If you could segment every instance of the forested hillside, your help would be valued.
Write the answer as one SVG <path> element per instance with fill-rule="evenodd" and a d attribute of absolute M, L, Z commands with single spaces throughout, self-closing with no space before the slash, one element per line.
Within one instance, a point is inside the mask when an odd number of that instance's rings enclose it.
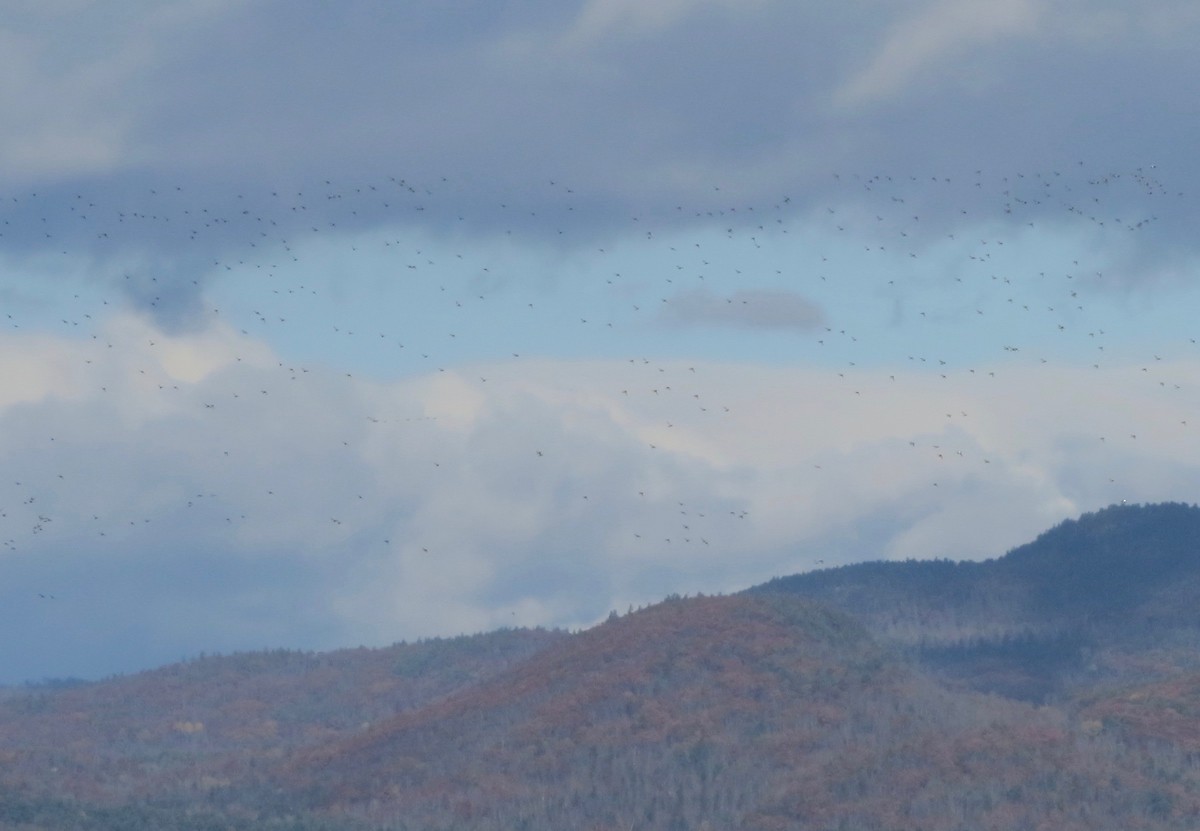
<path fill-rule="evenodd" d="M 26 796 L 78 799 L 107 806 L 183 793 L 191 797 L 219 792 L 258 768 L 278 762 L 300 747 L 321 744 L 361 730 L 365 725 L 423 705 L 497 674 L 566 635 L 560 632 L 509 630 L 486 635 L 403 644 L 383 649 L 350 649 L 320 654 L 283 650 L 201 658 L 144 673 L 90 684 L 7 690 L 0 703 L 0 785 Z"/>
<path fill-rule="evenodd" d="M 1060 829 L 1189 827 L 1200 814 L 1200 777 L 1179 778 L 1189 767 L 1181 755 L 1157 754 L 1070 712 L 942 686 L 884 648 L 850 617 L 787 595 L 678 599 L 614 620 L 548 648 L 520 667 L 432 707 L 396 718 L 355 737 L 301 755 L 274 782 L 315 809 L 405 829 L 611 828 L 898 829 L 1026 828 L 1052 819 Z M 1170 768 L 1171 788 L 1158 779 Z"/>
<path fill-rule="evenodd" d="M 955 677 L 979 689 L 1037 701 L 1101 683 L 1135 683 L 1150 674 L 1158 677 L 1200 667 L 1200 508 L 1179 504 L 1142 506 L 1118 505 L 1059 524 L 1032 542 L 986 562 L 921 561 L 870 562 L 782 578 L 751 589 L 752 593 L 790 593 L 850 612 L 871 631 L 945 677 Z"/>
<path fill-rule="evenodd" d="M 280 651 L 209 657 L 108 681 L 4 690 L 0 696 L 0 828 L 350 831 L 472 829 L 776 829 L 950 831 L 969 829 L 1194 829 L 1200 822 L 1200 672 L 1197 668 L 1200 509 L 1180 505 L 1117 506 L 1064 524 L 987 563 L 871 563 L 784 578 L 733 596 L 674 597 L 577 633 L 511 630 L 470 637 L 320 654 Z"/>

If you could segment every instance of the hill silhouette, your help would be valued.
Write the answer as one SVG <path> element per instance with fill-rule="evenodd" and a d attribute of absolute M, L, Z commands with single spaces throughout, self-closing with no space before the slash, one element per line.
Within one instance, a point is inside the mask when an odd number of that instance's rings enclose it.
<path fill-rule="evenodd" d="M 458 688 L 470 686 L 521 661 L 566 633 L 535 630 L 507 630 L 479 636 L 432 640 L 377 649 L 350 649 L 318 653 L 283 650 L 204 657 L 154 670 L 95 683 L 5 690 L 0 697 L 0 783 L 26 796 L 57 798 L 66 795 L 103 806 L 172 794 L 222 791 L 247 770 L 274 763 L 301 748 L 360 731 L 365 724 L 435 701 Z"/>
<path fill-rule="evenodd" d="M 1200 814 L 1200 779 L 1174 780 L 1170 790 L 1143 772 L 1169 758 L 1183 771 L 1182 757 L 1154 756 L 1141 739 L 1123 743 L 1116 730 L 1096 729 L 1096 717 L 943 685 L 880 644 L 853 618 L 788 594 L 754 593 L 730 597 L 674 599 L 553 644 L 517 668 L 427 708 L 381 723 L 361 735 L 302 754 L 274 779 L 275 786 L 324 816 L 348 815 L 394 828 L 540 828 L 942 829 L 1035 827 L 1053 817 L 1054 827 L 1066 829 L 1185 827 Z"/>
<path fill-rule="evenodd" d="M 1143 679 L 1148 671 L 1161 675 L 1200 667 L 1200 656 L 1193 647 L 1200 641 L 1200 507 L 1174 503 L 1144 506 L 1117 505 L 1064 522 L 1001 557 L 983 562 L 921 561 L 864 563 L 777 579 L 748 590 L 752 593 L 785 593 L 805 597 L 851 613 L 882 639 L 902 648 L 927 667 L 983 690 L 1039 701 L 1092 684 Z M 1141 659 L 1149 649 L 1157 655 L 1157 670 Z"/>
<path fill-rule="evenodd" d="M 952 831 L 964 829 L 1193 829 L 1200 823 L 1200 675 L 1196 647 L 1200 642 L 1200 509 L 1182 505 L 1116 506 L 1063 523 L 1004 556 L 985 562 L 869 563 L 783 578 L 731 596 L 672 598 L 578 633 L 509 630 L 476 636 L 320 654 L 278 651 L 205 658 L 121 679 L 0 691 L 0 827 L 20 829 L 209 829 L 323 831 L 474 829 L 833 829 Z"/>
<path fill-rule="evenodd" d="M 696 827 L 706 820 L 718 827 L 729 827 L 774 786 L 772 772 L 789 747 L 820 744 L 827 727 L 866 717 L 865 691 L 881 691 L 910 679 L 851 618 L 792 598 L 710 597 L 672 600 L 608 622 L 552 646 L 510 672 L 425 709 L 398 717 L 354 738 L 302 755 L 290 771 L 315 805 L 327 808 L 375 805 L 368 814 L 377 819 L 407 818 L 421 828 L 442 827 L 441 805 L 447 796 L 456 822 L 496 828 L 587 821 L 607 826 Z M 465 795 L 454 785 L 473 783 Z"/>

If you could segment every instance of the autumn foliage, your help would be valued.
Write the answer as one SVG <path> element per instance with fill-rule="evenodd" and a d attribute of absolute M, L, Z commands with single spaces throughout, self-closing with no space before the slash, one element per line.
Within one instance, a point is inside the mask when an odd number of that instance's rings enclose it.
<path fill-rule="evenodd" d="M 1200 542 L 1200 511 L 1186 506 L 1118 507 L 1065 524 L 1009 555 L 987 563 L 866 564 L 780 580 L 741 595 L 668 599 L 577 633 L 513 630 L 462 638 L 317 654 L 284 650 L 198 659 L 147 673 L 89 684 L 56 684 L 0 691 L 0 829 L 418 829 L 588 829 L 691 829 L 907 831 L 1185 829 L 1200 828 Z"/>

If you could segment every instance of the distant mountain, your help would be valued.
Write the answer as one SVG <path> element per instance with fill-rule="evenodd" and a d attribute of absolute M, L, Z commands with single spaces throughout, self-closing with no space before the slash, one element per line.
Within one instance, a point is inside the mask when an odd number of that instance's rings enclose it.
<path fill-rule="evenodd" d="M 513 670 L 426 708 L 381 723 L 358 736 L 303 753 L 275 774 L 273 788 L 323 816 L 351 816 L 397 829 L 552 829 L 567 828 L 724 829 L 898 829 L 1028 828 L 1049 823 L 1056 829 L 1194 828 L 1200 812 L 1200 779 L 1182 757 L 1158 757 L 1074 713 L 943 686 L 882 646 L 853 618 L 788 594 L 761 594 L 671 600 L 553 644 Z"/>
<path fill-rule="evenodd" d="M 997 559 L 981 562 L 921 561 L 864 563 L 777 579 L 747 591 L 751 593 L 784 593 L 808 598 L 851 613 L 886 642 L 899 646 L 925 666 L 984 690 L 1039 701 L 1086 686 L 1200 668 L 1200 516 L 1200 508 L 1181 504 L 1119 505 L 1067 521 Z M 1152 666 L 1145 660 L 1148 649 L 1156 656 Z"/>
<path fill-rule="evenodd" d="M 281 651 L 209 658 L 94 684 L 0 691 L 0 829 L 283 831 L 629 829 L 940 831 L 1045 828 L 1067 831 L 1196 829 L 1200 824 L 1200 568 L 1200 509 L 1181 505 L 1117 506 L 1064 523 L 998 559 L 980 563 L 869 563 L 779 579 L 734 596 L 673 598 L 576 634 L 520 630 L 390 647 L 318 654 Z"/>
<path fill-rule="evenodd" d="M 301 748 L 357 733 L 370 723 L 426 705 L 458 689 L 476 684 L 521 662 L 567 634 L 537 630 L 506 630 L 478 636 L 431 640 L 379 649 L 350 649 L 321 653 L 280 650 L 201 658 L 134 675 L 67 687 L 0 690 L 0 786 L 38 797 L 70 797 L 107 805 L 174 793 L 205 794 L 225 789 L 245 771 L 272 764 Z"/>
<path fill-rule="evenodd" d="M 373 819 L 404 822 L 405 828 L 479 828 L 660 827 L 732 827 L 784 783 L 776 777 L 800 748 L 824 746 L 831 724 L 854 730 L 899 685 L 915 682 L 849 617 L 795 599 L 713 597 L 669 601 L 601 625 L 545 649 L 519 667 L 430 707 L 386 721 L 356 737 L 300 755 L 289 767 L 284 789 L 305 795 L 313 807 L 364 812 Z"/>

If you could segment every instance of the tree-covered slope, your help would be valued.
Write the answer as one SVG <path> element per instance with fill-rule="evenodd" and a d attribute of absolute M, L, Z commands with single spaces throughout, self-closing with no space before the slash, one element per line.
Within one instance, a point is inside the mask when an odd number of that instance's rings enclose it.
<path fill-rule="evenodd" d="M 577 633 L 518 631 L 320 654 L 279 651 L 206 658 L 96 683 L 0 691 L 0 827 L 19 829 L 154 829 L 492 831 L 580 828 L 920 831 L 1049 828 L 1077 831 L 1194 829 L 1200 822 L 1198 615 L 1200 510 L 1182 505 L 1116 507 L 1064 523 L 992 562 L 869 563 L 782 579 L 734 596 L 674 598 Z"/>
<path fill-rule="evenodd" d="M 929 666 L 985 690 L 1039 700 L 1077 686 L 1127 678 L 1128 655 L 1151 647 L 1169 650 L 1159 667 L 1168 671 L 1200 667 L 1200 656 L 1193 647 L 1200 641 L 1200 508 L 1179 503 L 1143 506 L 1119 505 L 1067 521 L 1001 557 L 984 562 L 917 561 L 864 563 L 777 579 L 751 589 L 750 593 L 784 593 L 809 598 L 849 612 L 887 642 L 903 646 Z"/>
<path fill-rule="evenodd" d="M 506 630 L 478 636 L 431 640 L 376 649 L 347 649 L 324 653 L 278 650 L 201 658 L 142 673 L 74 686 L 6 690 L 0 698 L 0 783 L 28 795 L 69 796 L 105 806 L 177 792 L 216 793 L 301 748 L 359 732 L 366 725 L 424 705 L 490 677 L 523 660 L 567 634 L 540 630 Z"/>
<path fill-rule="evenodd" d="M 941 685 L 882 646 L 851 618 L 794 596 L 760 594 L 673 600 L 609 622 L 549 647 L 510 671 L 421 710 L 405 713 L 360 734 L 302 754 L 276 774 L 273 788 L 324 816 L 352 816 L 398 829 L 695 829 L 914 829 L 954 831 L 965 828 L 1021 829 L 1050 823 L 1057 829 L 1186 828 L 1200 812 L 1200 779 L 1179 762 L 1160 767 L 1146 747 L 1091 728 L 1073 713 Z"/>

